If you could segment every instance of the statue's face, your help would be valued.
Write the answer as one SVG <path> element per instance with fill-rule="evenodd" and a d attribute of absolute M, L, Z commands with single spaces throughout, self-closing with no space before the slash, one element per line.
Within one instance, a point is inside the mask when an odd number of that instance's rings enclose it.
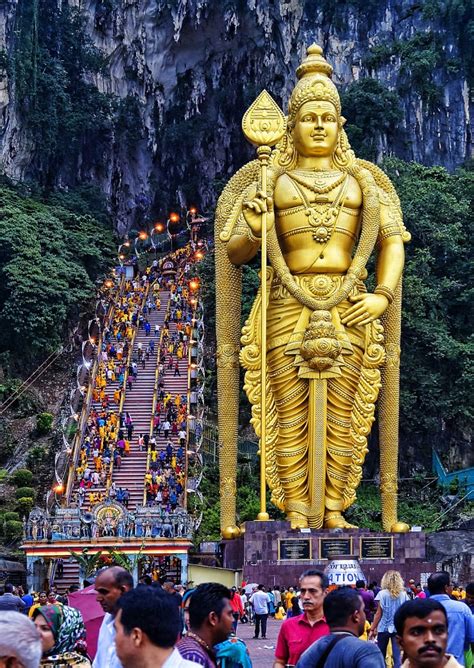
<path fill-rule="evenodd" d="M 297 113 L 295 126 L 293 130 L 293 138 L 296 150 L 301 156 L 308 157 L 324 157 L 332 155 L 336 147 L 339 130 L 338 115 L 335 107 L 331 102 L 314 100 L 304 103 L 300 108 Z"/>

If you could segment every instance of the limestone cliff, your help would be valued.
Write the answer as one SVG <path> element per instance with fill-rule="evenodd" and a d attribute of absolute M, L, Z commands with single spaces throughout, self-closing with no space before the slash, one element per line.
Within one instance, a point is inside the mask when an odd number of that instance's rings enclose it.
<path fill-rule="evenodd" d="M 107 194 L 119 232 L 166 212 L 172 206 L 185 202 L 211 209 L 222 184 L 252 153 L 241 135 L 240 120 L 247 106 L 265 86 L 285 108 L 297 66 L 308 43 L 320 42 L 335 70 L 334 79 L 342 88 L 371 76 L 399 97 L 399 105 L 389 124 L 381 124 L 375 133 L 377 159 L 388 153 L 427 164 L 441 164 L 452 170 L 470 156 L 470 111 L 467 60 L 462 41 L 468 19 L 469 4 L 455 15 L 449 11 L 450 4 L 407 0 L 347 0 L 335 3 L 327 0 L 74 0 L 68 2 L 47 0 L 5 0 L 0 6 L 0 43 L 3 71 L 0 87 L 1 158 L 4 172 L 15 179 L 34 179 L 53 187 L 70 187 L 82 183 L 95 183 Z M 51 29 L 61 33 L 65 24 L 53 22 L 72 5 L 83 15 L 87 35 L 103 60 L 100 68 L 83 68 L 82 78 L 103 94 L 102 100 L 115 101 L 103 126 L 85 123 L 82 135 L 46 164 L 37 140 L 48 132 L 48 114 L 43 114 L 41 134 L 32 132 L 29 116 L 32 106 L 27 85 L 18 93 L 18 49 L 27 38 L 22 24 L 28 11 L 32 10 L 31 34 L 33 70 L 36 56 L 41 57 L 41 22 L 49 12 Z M 61 53 L 64 42 L 59 34 L 49 51 Z M 82 112 L 86 113 L 90 98 L 84 98 Z M 364 125 L 363 113 L 356 122 Z"/>

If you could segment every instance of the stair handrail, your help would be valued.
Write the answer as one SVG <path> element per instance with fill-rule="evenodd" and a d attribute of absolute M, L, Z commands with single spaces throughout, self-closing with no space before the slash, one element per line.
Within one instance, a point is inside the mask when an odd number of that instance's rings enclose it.
<path fill-rule="evenodd" d="M 130 363 L 132 359 L 135 341 L 139 328 L 139 321 L 137 317 L 137 323 L 134 329 L 130 343 L 129 351 L 127 357 L 121 396 L 118 412 L 119 418 L 119 431 L 120 429 L 120 419 L 123 411 L 123 407 L 126 399 L 126 392 Z M 105 495 L 106 499 L 109 495 L 109 491 L 113 480 L 114 460 L 113 453 L 116 446 L 115 444 L 112 455 L 106 482 Z M 146 302 L 150 286 L 148 282 L 143 294 L 141 304 L 137 316 L 143 309 L 143 307 Z"/>
<path fill-rule="evenodd" d="M 160 334 L 157 352 L 157 360 L 155 372 L 155 377 L 150 424 L 150 430 L 149 435 L 151 440 L 153 433 L 153 426 L 154 416 L 156 408 L 159 376 L 159 367 L 161 354 L 161 350 L 163 338 L 163 328 L 162 326 Z M 145 472 L 149 471 L 151 452 L 150 447 L 147 447 L 146 460 L 146 467 Z M 171 293 L 169 292 L 164 321 L 165 323 L 170 312 Z M 145 478 L 143 484 L 143 506 L 146 506 L 146 489 Z"/>
<path fill-rule="evenodd" d="M 95 358 L 89 376 L 89 381 L 85 399 L 83 403 L 81 414 L 74 440 L 71 456 L 64 498 L 66 503 L 69 504 L 75 480 L 75 470 L 85 430 L 89 416 L 93 392 L 95 388 L 99 364 L 99 357 L 102 349 L 103 337 L 103 332 L 109 327 L 112 320 L 115 309 L 115 298 L 109 301 L 108 309 L 104 317 L 103 325 L 99 334 Z M 125 284 L 125 278 L 123 274 L 114 294 L 120 298 Z"/>
<path fill-rule="evenodd" d="M 190 422 L 189 418 L 191 403 L 190 404 L 191 394 L 191 383 L 192 345 L 194 342 L 194 324 L 198 301 L 198 296 L 197 292 L 195 297 L 196 301 L 193 307 L 191 322 L 191 334 L 188 343 L 188 348 L 187 381 L 187 409 L 186 432 L 185 463 L 184 494 L 184 501 L 183 506 L 187 511 L 187 489 L 189 457 L 188 456 L 188 451 L 190 439 Z"/>

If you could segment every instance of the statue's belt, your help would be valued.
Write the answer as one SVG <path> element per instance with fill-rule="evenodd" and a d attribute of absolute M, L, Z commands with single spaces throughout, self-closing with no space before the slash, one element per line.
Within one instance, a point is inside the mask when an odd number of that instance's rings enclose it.
<path fill-rule="evenodd" d="M 344 273 L 315 273 L 310 274 L 294 274 L 293 279 L 308 295 L 321 300 L 325 300 L 331 297 L 342 285 L 345 277 Z M 272 301 L 276 299 L 295 299 L 282 284 L 278 276 L 274 275 L 271 285 L 270 294 L 270 298 Z M 366 291 L 365 285 L 363 281 L 359 280 L 351 294 L 355 294 Z"/>
<path fill-rule="evenodd" d="M 357 326 L 349 328 L 341 324 L 340 315 L 350 304 L 346 299 L 337 306 L 330 309 L 331 318 L 337 340 L 341 346 L 341 354 L 330 375 L 340 375 L 340 371 L 337 367 L 341 366 L 344 355 L 349 355 L 353 353 L 353 345 L 364 350 L 365 340 L 365 327 Z M 281 346 L 285 346 L 285 355 L 294 356 L 296 366 L 305 367 L 304 363 L 300 356 L 300 348 L 313 312 L 307 307 L 301 305 L 301 310 L 296 317 L 292 332 L 267 338 L 267 351 L 271 350 Z M 322 300 L 331 297 L 334 292 L 340 288 L 344 279 L 344 274 L 312 274 L 310 275 L 297 275 L 293 277 L 299 286 L 312 296 Z M 282 301 L 297 302 L 296 298 L 292 296 L 280 282 L 277 277 L 271 283 L 270 295 L 269 318 L 273 306 L 279 309 L 283 307 Z M 359 280 L 352 293 L 366 292 L 365 284 Z M 300 375 L 306 376 L 306 372 L 300 371 Z M 313 377 L 315 373 L 309 372 L 309 377 Z M 316 375 L 321 378 L 321 373 Z"/>

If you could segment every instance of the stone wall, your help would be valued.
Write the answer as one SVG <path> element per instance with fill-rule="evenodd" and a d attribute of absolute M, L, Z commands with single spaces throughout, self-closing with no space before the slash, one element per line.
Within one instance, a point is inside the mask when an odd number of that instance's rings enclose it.
<path fill-rule="evenodd" d="M 244 579 L 248 582 L 258 582 L 268 586 L 279 585 L 287 586 L 296 584 L 302 572 L 309 568 L 318 568 L 323 570 L 330 562 L 326 559 L 320 559 L 320 539 L 352 538 L 352 555 L 359 558 L 360 565 L 368 582 L 375 580 L 379 582 L 383 574 L 390 569 L 399 570 L 406 581 L 412 577 L 417 581 L 425 581 L 427 574 L 436 570 L 436 562 L 426 560 L 426 535 L 422 532 L 410 532 L 406 534 L 388 534 L 355 529 L 343 531 L 313 530 L 309 533 L 302 533 L 298 530 L 291 530 L 288 521 L 275 521 L 273 522 L 247 522 L 244 536 L 236 541 L 224 541 L 224 567 L 237 569 L 242 565 Z M 360 537 L 385 538 L 393 535 L 393 559 L 368 559 L 360 558 Z M 307 560 L 279 560 L 278 548 L 279 540 L 286 539 L 305 539 L 311 539 L 312 558 Z"/>

